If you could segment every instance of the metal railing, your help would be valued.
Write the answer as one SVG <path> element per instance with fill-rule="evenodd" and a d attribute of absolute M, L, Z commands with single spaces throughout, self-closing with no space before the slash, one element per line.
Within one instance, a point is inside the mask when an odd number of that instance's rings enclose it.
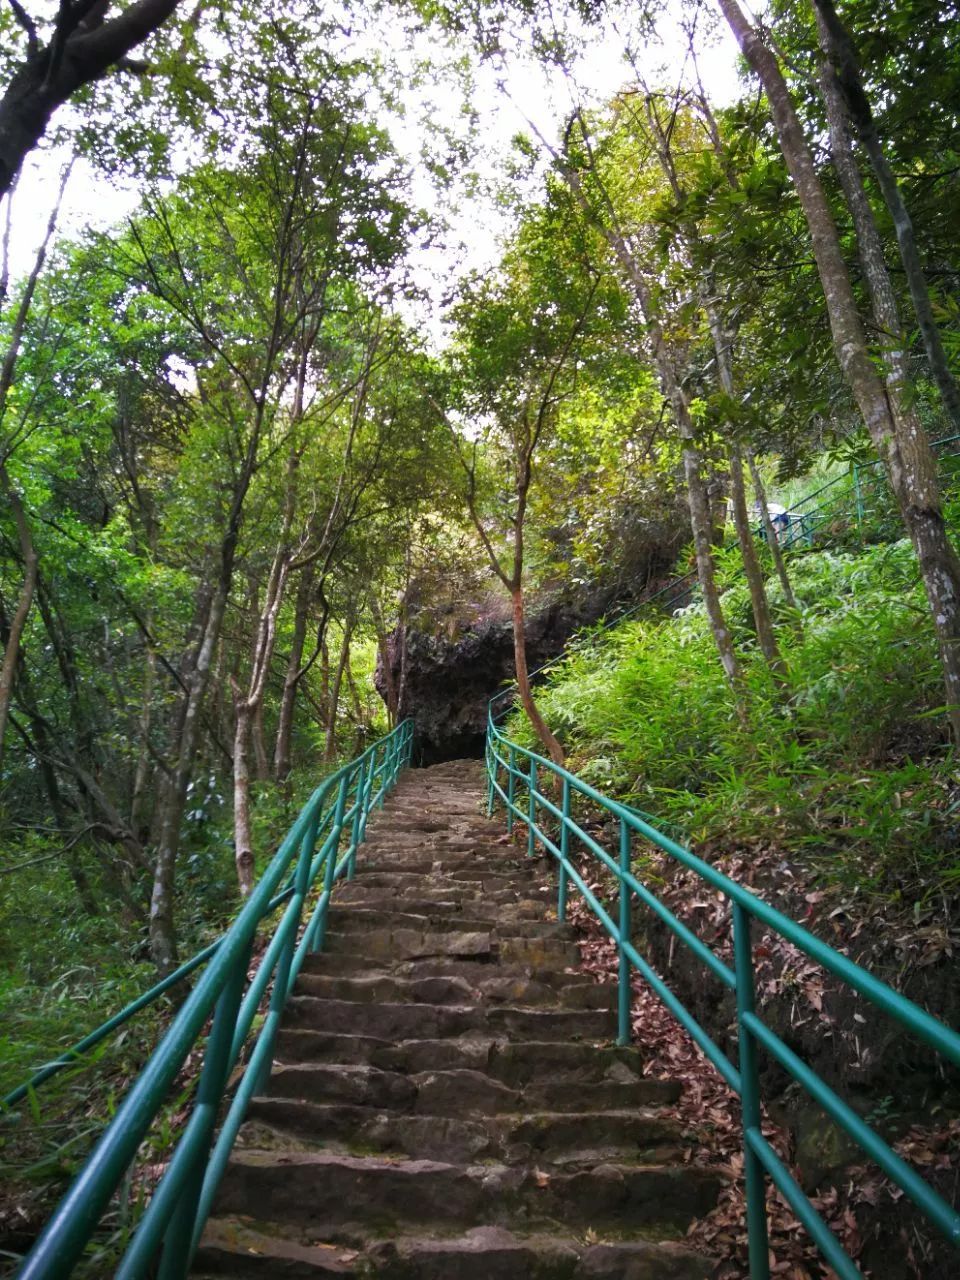
<path fill-rule="evenodd" d="M 789 523 L 780 540 L 784 548 L 801 549 L 823 544 L 825 532 L 828 539 L 839 523 L 854 531 L 861 542 L 865 537 L 904 536 L 900 516 L 887 479 L 886 469 L 879 458 L 867 462 L 853 463 L 850 469 L 794 502 L 786 513 Z M 945 491 L 952 492 L 957 488 L 956 456 L 960 450 L 960 436 L 952 435 L 932 441 L 930 446 L 936 456 L 940 481 Z"/>
<path fill-rule="evenodd" d="M 762 1102 L 758 1064 L 760 1050 L 774 1059 L 919 1208 L 925 1217 L 955 1246 L 960 1246 L 960 1215 L 757 1015 L 751 928 L 754 921 L 781 936 L 953 1064 L 960 1067 L 960 1035 L 796 923 L 662 833 L 632 809 L 603 795 L 568 771 L 507 738 L 490 715 L 487 733 L 488 812 L 492 813 L 498 798 L 505 805 L 508 831 L 517 819 L 526 825 L 528 854 L 540 846 L 558 863 L 557 917 L 564 921 L 570 884 L 580 893 L 619 949 L 618 1040 L 627 1045 L 631 1032 L 631 973 L 638 971 L 741 1100 L 751 1280 L 768 1280 L 770 1272 L 765 1194 L 769 1176 L 841 1280 L 857 1280 L 862 1274 L 760 1130 Z M 633 897 L 655 915 L 736 1001 L 738 1061 L 733 1063 L 633 944 Z M 730 902 L 733 930 L 733 967 L 690 930 L 633 872 L 633 845 L 639 837 L 694 873 Z M 571 859 L 571 841 L 614 874 L 618 888 L 618 907 L 607 909 Z M 618 848 L 612 854 L 574 819 L 571 802 L 578 796 L 614 819 L 618 829 Z M 553 799 L 540 788 L 543 776 L 552 779 Z"/>
<path fill-rule="evenodd" d="M 194 1101 L 169 1160 L 114 1275 L 119 1280 L 136 1280 L 148 1274 L 163 1280 L 180 1280 L 186 1276 L 248 1104 L 269 1076 L 282 1011 L 306 956 L 324 945 L 330 896 L 338 878 L 354 876 L 357 849 L 364 839 L 369 812 L 381 804 L 410 758 L 413 724 L 409 719 L 321 783 L 301 812 L 240 913 L 224 936 L 9 1096 L 16 1101 L 167 989 L 205 962 L 207 966 L 17 1273 L 20 1280 L 62 1280 L 72 1272 L 153 1123 L 160 1113 L 190 1051 L 200 1043 L 212 1015 Z M 282 907 L 283 912 L 248 982 L 252 949 L 263 919 Z M 251 1030 L 269 989 L 269 1008 L 252 1037 Z M 238 1079 L 232 1075 L 245 1050 L 248 1056 Z M 230 1080 L 231 1101 L 217 1129 Z"/>

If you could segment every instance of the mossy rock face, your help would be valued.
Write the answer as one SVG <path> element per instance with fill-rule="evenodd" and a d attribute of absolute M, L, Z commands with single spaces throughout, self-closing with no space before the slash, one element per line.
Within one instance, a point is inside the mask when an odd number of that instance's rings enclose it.
<path fill-rule="evenodd" d="M 794 1136 L 794 1162 L 799 1172 L 801 1185 L 808 1193 L 814 1192 L 829 1178 L 849 1165 L 863 1160 L 862 1150 L 849 1136 L 829 1119 L 819 1107 L 805 1106 L 792 1114 L 791 1125 Z"/>
<path fill-rule="evenodd" d="M 403 629 L 390 636 L 386 649 L 395 687 L 404 690 L 399 717 L 413 716 L 415 724 L 415 760 L 425 766 L 462 757 L 482 757 L 489 699 L 515 678 L 513 630 L 508 607 L 502 598 L 486 598 L 465 606 L 454 615 L 445 610 L 442 619 L 432 610 L 423 606 Z M 629 568 L 611 566 L 610 582 L 591 583 L 572 595 L 555 595 L 552 600 L 528 601 L 525 631 L 528 663 L 531 670 L 560 655 L 571 636 L 622 606 L 633 604 L 644 594 L 643 585 L 669 569 L 681 544 L 690 535 L 687 513 L 678 505 L 662 523 L 637 522 L 643 536 L 631 555 Z M 380 662 L 374 679 L 382 697 L 388 685 Z M 637 584 L 624 591 L 622 583 Z"/>

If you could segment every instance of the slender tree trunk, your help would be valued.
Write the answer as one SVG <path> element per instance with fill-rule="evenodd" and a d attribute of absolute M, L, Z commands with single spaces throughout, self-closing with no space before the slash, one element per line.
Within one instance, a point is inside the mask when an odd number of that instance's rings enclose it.
<path fill-rule="evenodd" d="M 229 586 L 229 577 L 222 577 L 214 593 L 185 697 L 175 767 L 165 789 L 156 854 L 149 922 L 151 955 L 161 975 L 171 971 L 177 964 L 177 952 L 174 907 L 175 866 L 179 847 L 181 826 L 199 738 L 202 708 L 210 670 L 221 629 Z"/>
<path fill-rule="evenodd" d="M 325 633 L 321 640 L 320 651 L 320 703 L 324 709 L 324 728 L 328 727 L 329 721 L 327 714 L 330 700 L 331 668 L 329 650 Z"/>
<path fill-rule="evenodd" d="M 362 737 L 366 736 L 367 729 L 366 717 L 363 705 L 353 673 L 348 650 L 345 675 L 350 696 L 353 713 Z"/>
<path fill-rule="evenodd" d="M 254 713 L 251 728 L 251 737 L 253 746 L 257 780 L 262 782 L 268 780 L 270 776 L 270 763 L 265 742 L 264 707 L 264 700 L 261 699 Z"/>
<path fill-rule="evenodd" d="M 24 576 L 18 604 L 10 623 L 9 633 L 0 669 L 0 769 L 20 643 L 33 601 L 38 579 L 38 559 L 24 505 L 5 467 L 13 446 L 8 440 L 0 466 L 0 490 L 11 509 L 24 562 Z M 4 421 L 26 324 L 56 225 L 72 164 L 72 160 L 62 174 L 58 193 L 48 219 L 43 237 L 14 316 L 9 340 L 0 365 L 0 428 Z M 16 171 L 3 183 L 2 154 L 3 150 L 2 105 L 5 98 L 0 103 L 0 196 L 11 186 L 16 177 Z M 9 227 L 3 243 L 4 272 L 8 271 Z"/>
<path fill-rule="evenodd" d="M 54 821 L 59 832 L 67 842 L 64 849 L 68 872 L 73 882 L 79 902 L 88 916 L 100 915 L 100 906 L 76 849 L 77 837 L 67 838 L 68 822 L 63 798 L 53 763 L 54 749 L 47 722 L 39 713 L 26 666 L 21 661 L 16 672 L 17 689 L 20 703 L 31 724 L 36 745 L 21 731 L 22 736 L 34 758 L 47 795 Z M 0 632 L 6 645 L 9 639 L 9 623 L 0 610 Z"/>
<path fill-rule="evenodd" d="M 727 526 L 729 488 L 732 481 L 728 474 L 714 470 L 704 482 L 710 506 L 713 546 L 717 549 L 722 549 L 725 542 Z"/>
<path fill-rule="evenodd" d="M 803 628 L 798 606 L 786 566 L 785 559 L 769 510 L 766 491 L 753 450 L 748 448 L 745 451 L 757 501 L 760 510 L 766 541 L 771 553 L 784 596 L 789 608 L 795 612 L 795 625 L 799 628 Z"/>
<path fill-rule="evenodd" d="M 739 447 L 733 444 L 730 449 L 731 484 L 734 521 L 740 547 L 745 577 L 749 588 L 754 619 L 761 651 L 778 685 L 784 686 L 785 667 L 776 638 L 765 588 L 763 572 L 757 553 L 747 507 L 742 458 Z"/>
<path fill-rule="evenodd" d="M 880 457 L 885 461 L 892 489 L 917 555 L 940 649 L 949 712 L 955 740 L 960 744 L 960 563 L 947 535 L 938 489 L 933 455 L 925 436 L 911 438 L 895 419 L 885 386 L 873 364 L 832 214 L 777 59 L 748 21 L 735 0 L 717 0 L 744 55 L 763 84 L 785 160 L 806 217 L 839 363 Z"/>
<path fill-rule="evenodd" d="M 0 465 L 0 491 L 6 500 L 13 515 L 24 565 L 24 573 L 17 605 L 9 624 L 0 672 L 0 773 L 1 777 L 5 737 L 21 641 L 36 591 L 38 568 L 38 559 L 29 524 L 22 501 L 4 467 Z"/>
<path fill-rule="evenodd" d="M 291 770 L 292 736 L 297 693 L 302 674 L 301 669 L 315 578 L 313 564 L 301 570 L 294 607 L 294 626 L 281 695 L 274 753 L 274 776 L 278 782 L 285 782 Z"/>
<path fill-rule="evenodd" d="M 252 892 L 254 881 L 254 860 L 250 814 L 250 797 L 249 748 L 252 711 L 246 701 L 238 698 L 235 721 L 233 778 L 234 786 L 234 822 L 235 862 L 241 895 L 246 898 Z"/>
<path fill-rule="evenodd" d="M 832 0 L 813 0 L 821 46 L 829 61 L 839 105 L 850 118 L 875 174 L 884 201 L 891 216 L 914 310 L 924 345 L 930 369 L 955 432 L 960 432 L 960 389 L 950 370 L 939 329 L 935 320 L 930 293 L 917 245 L 912 221 L 894 172 L 886 156 L 863 84 L 857 52 L 852 37 L 840 18 Z"/>
<path fill-rule="evenodd" d="M 139 724 L 140 747 L 133 786 L 130 809 L 130 824 L 133 831 L 139 834 L 144 795 L 150 774 L 150 757 L 148 746 L 152 721 L 153 701 L 156 672 L 156 654 L 149 644 L 146 650 L 141 710 Z"/>
<path fill-rule="evenodd" d="M 748 512 L 741 449 L 735 441 L 729 447 L 731 494 L 735 527 L 740 548 L 745 577 L 748 585 L 758 639 L 762 653 L 777 683 L 782 686 L 785 669 L 776 638 L 762 571 L 754 539 Z M 716 307 L 705 296 L 704 303 L 715 351 L 719 379 L 722 391 L 732 401 L 736 391 L 733 374 L 730 339 L 725 331 Z M 732 441 L 733 431 L 731 426 L 730 435 Z"/>
<path fill-rule="evenodd" d="M 745 708 L 743 700 L 742 675 L 722 606 L 716 582 L 710 507 L 700 467 L 700 454 L 694 440 L 692 422 L 680 427 L 683 444 L 683 460 L 691 524 L 699 582 L 714 640 L 723 670 L 734 693 L 741 718 L 745 717 Z"/>
<path fill-rule="evenodd" d="M 746 712 L 742 675 L 717 589 L 713 553 L 713 525 L 709 498 L 702 473 L 694 426 L 685 394 L 654 305 L 647 281 L 621 229 L 601 221 L 601 230 L 636 296 L 647 325 L 662 391 L 673 412 L 681 439 L 684 471 L 699 583 L 711 629 L 723 670 L 733 692 L 739 718 L 745 722 Z M 564 175 L 575 197 L 588 215 L 593 212 L 577 171 L 565 165 Z M 584 141 L 589 145 L 587 127 L 581 118 Z M 611 203 L 610 212 L 616 217 Z"/>
<path fill-rule="evenodd" d="M 533 697 L 530 685 L 526 652 L 524 597 L 522 585 L 515 584 L 511 591 L 515 666 L 518 695 L 524 711 L 553 762 L 562 767 L 565 759 L 563 748 L 545 721 Z"/>
<path fill-rule="evenodd" d="M 258 712 L 262 706 L 275 644 L 278 616 L 282 604 L 289 566 L 289 554 L 283 538 L 275 555 L 264 595 L 246 695 L 242 697 L 238 686 L 234 684 L 235 723 L 233 761 L 234 796 L 234 831 L 235 859 L 241 896 L 247 897 L 253 888 L 255 863 L 250 814 L 250 776 L 249 757 L 251 742 Z"/>
<path fill-rule="evenodd" d="M 389 655 L 389 641 L 383 616 L 375 591 L 371 590 L 368 594 L 369 603 L 375 629 L 377 641 L 379 667 L 382 672 L 388 716 L 388 722 L 391 728 L 396 725 L 398 718 L 399 699 L 397 685 Z"/>
<path fill-rule="evenodd" d="M 335 762 L 337 753 L 336 734 L 336 726 L 343 679 L 349 655 L 350 644 L 353 628 L 353 620 L 344 621 L 343 635 L 339 657 L 330 687 L 329 698 L 327 702 L 328 712 L 324 757 L 327 763 Z"/>

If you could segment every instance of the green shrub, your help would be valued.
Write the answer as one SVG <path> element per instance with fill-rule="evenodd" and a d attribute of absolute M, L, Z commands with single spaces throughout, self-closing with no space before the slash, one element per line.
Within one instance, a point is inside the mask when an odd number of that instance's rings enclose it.
<path fill-rule="evenodd" d="M 567 749 L 571 767 L 591 783 L 684 829 L 693 842 L 767 840 L 815 861 L 825 877 L 851 881 L 878 892 L 923 894 L 960 874 L 950 806 L 954 785 L 945 718 L 936 711 L 943 698 L 936 647 L 911 546 L 903 541 L 851 553 L 827 551 L 794 556 L 790 567 L 803 630 L 797 631 L 776 579 L 767 584 L 788 671 L 786 697 L 779 697 L 755 641 L 748 592 L 731 555 L 721 555 L 719 567 L 724 606 L 744 667 L 749 707 L 749 728 L 742 728 L 721 672 L 702 604 L 693 604 L 667 620 L 628 621 L 571 652 L 537 692 L 538 703 Z M 509 728 L 520 741 L 532 746 L 532 734 L 523 717 L 515 714 Z"/>

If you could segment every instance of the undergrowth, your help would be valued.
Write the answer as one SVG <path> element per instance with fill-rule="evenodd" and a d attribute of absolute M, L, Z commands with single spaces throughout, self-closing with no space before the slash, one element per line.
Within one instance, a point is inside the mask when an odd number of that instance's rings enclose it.
<path fill-rule="evenodd" d="M 538 703 L 567 750 L 569 767 L 599 788 L 678 826 L 695 843 L 765 841 L 814 864 L 821 877 L 891 899 L 921 899 L 960 883 L 960 852 L 955 829 L 960 790 L 956 759 L 948 743 L 939 662 L 912 547 L 904 541 L 851 553 L 823 551 L 794 556 L 790 568 L 799 611 L 789 610 L 775 578 L 767 585 L 788 670 L 786 692 L 778 691 L 757 647 L 748 592 L 732 549 L 719 557 L 724 608 L 745 670 L 749 727 L 742 728 L 720 668 L 702 604 L 691 604 L 668 620 L 630 620 L 572 649 L 538 692 Z M 518 714 L 510 724 L 511 737 L 533 746 L 530 728 Z"/>

